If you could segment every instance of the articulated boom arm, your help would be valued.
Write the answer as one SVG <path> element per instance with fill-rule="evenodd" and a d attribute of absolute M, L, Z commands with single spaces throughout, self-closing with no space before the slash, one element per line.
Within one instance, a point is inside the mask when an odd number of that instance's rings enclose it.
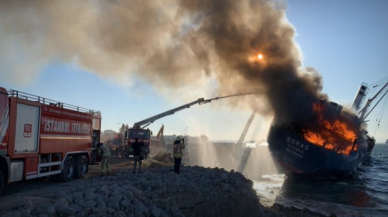
<path fill-rule="evenodd" d="M 212 100 L 216 100 L 220 98 L 218 97 L 215 98 L 206 100 L 204 98 L 200 98 L 197 100 L 179 107 L 175 108 L 159 114 L 146 119 L 138 122 L 133 125 L 133 128 L 144 128 L 155 121 L 166 116 L 174 114 L 174 113 L 187 108 L 191 108 L 189 107 L 196 104 L 205 104 L 211 102 Z"/>

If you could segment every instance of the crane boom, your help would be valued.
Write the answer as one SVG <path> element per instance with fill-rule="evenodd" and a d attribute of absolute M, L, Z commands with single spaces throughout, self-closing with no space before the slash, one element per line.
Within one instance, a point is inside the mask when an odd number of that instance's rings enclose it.
<path fill-rule="evenodd" d="M 194 101 L 184 105 L 178 107 L 167 111 L 156 115 L 138 122 L 134 123 L 133 128 L 137 128 L 138 129 L 147 127 L 149 125 L 154 122 L 154 121 L 167 116 L 170 115 L 174 114 L 174 113 L 187 108 L 190 108 L 190 106 L 197 104 L 201 105 L 202 104 L 210 103 L 211 101 L 226 98 L 239 96 L 250 95 L 259 94 L 257 93 L 240 93 L 242 94 L 237 94 L 225 96 L 217 97 L 209 99 L 200 98 Z"/>
<path fill-rule="evenodd" d="M 219 97 L 215 97 L 217 98 L 214 98 L 206 100 L 203 98 L 199 98 L 199 99 L 184 105 L 178 107 L 167 111 L 156 115 L 138 122 L 134 123 L 133 128 L 144 128 L 155 121 L 166 116 L 174 114 L 174 113 L 184 109 L 189 108 L 193 105 L 198 104 L 203 104 L 211 102 L 212 100 L 216 100 L 220 98 Z"/>
<path fill-rule="evenodd" d="M 145 155 L 143 159 L 146 159 L 150 153 L 151 142 L 151 138 L 152 132 L 148 129 L 144 129 L 149 125 L 155 121 L 164 117 L 174 114 L 179 111 L 191 107 L 192 105 L 199 104 L 199 105 L 209 103 L 214 100 L 231 97 L 256 94 L 258 93 L 243 93 L 241 94 L 237 94 L 225 96 L 217 97 L 209 99 L 200 98 L 194 101 L 175 108 L 148 118 L 138 122 L 134 123 L 133 127 L 126 130 L 125 135 L 125 144 L 123 152 L 123 156 L 128 157 L 133 154 L 133 149 L 132 145 L 137 139 L 142 142 L 144 146 L 142 150 Z"/>

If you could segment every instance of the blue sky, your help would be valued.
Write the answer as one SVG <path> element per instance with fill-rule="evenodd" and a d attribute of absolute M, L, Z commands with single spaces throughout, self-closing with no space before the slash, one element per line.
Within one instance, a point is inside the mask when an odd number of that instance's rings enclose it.
<path fill-rule="evenodd" d="M 351 104 L 353 100 L 361 82 L 372 83 L 388 77 L 388 64 L 386 51 L 388 50 L 388 1 L 360 1 L 313 1 L 289 0 L 287 4 L 287 18 L 295 28 L 297 33 L 296 41 L 299 45 L 304 56 L 303 65 L 314 67 L 323 77 L 323 92 L 327 93 L 331 100 L 347 105 Z M 11 79 L 10 72 L 2 70 L 0 76 L 0 86 L 10 89 L 14 89 L 75 105 L 101 111 L 103 116 L 102 125 L 103 130 L 109 129 L 118 130 L 118 123 L 124 123 L 129 125 L 154 115 L 190 102 L 202 97 L 207 98 L 216 97 L 212 95 L 194 95 L 191 101 L 186 98 L 177 98 L 158 91 L 148 84 L 134 78 L 131 85 L 126 86 L 106 77 L 100 77 L 95 73 L 80 68 L 73 62 L 62 62 L 54 61 L 47 65 L 36 74 L 19 79 L 28 81 L 22 83 L 15 79 Z M 156 133 L 163 123 L 165 127 L 165 134 L 182 134 L 187 127 L 187 134 L 195 136 L 205 134 L 212 140 L 237 140 L 241 133 L 252 111 L 241 111 L 227 108 L 223 101 L 215 101 L 210 104 L 198 105 L 154 122 L 149 128 Z M 388 108 L 385 111 L 378 130 L 375 116 L 381 110 L 378 106 L 369 119 L 369 133 L 376 138 L 378 142 L 384 142 L 388 137 Z M 264 140 L 271 118 L 256 116 L 246 139 Z M 0 65 L 2 69 L 7 68 Z"/>

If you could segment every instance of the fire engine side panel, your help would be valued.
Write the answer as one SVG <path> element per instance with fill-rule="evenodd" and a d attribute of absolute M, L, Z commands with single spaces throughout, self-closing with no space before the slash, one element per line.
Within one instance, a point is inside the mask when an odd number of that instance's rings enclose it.
<path fill-rule="evenodd" d="M 92 117 L 90 114 L 64 109 L 59 107 L 47 106 L 43 106 L 42 113 L 40 131 L 40 153 L 44 154 L 47 153 L 60 153 L 64 154 L 67 152 L 86 151 L 90 152 L 92 137 Z"/>
<path fill-rule="evenodd" d="M 67 136 L 62 137 L 42 136 L 41 139 L 40 153 L 44 154 L 47 153 L 59 153 L 59 152 L 63 153 L 71 151 L 73 152 L 76 151 L 89 151 L 91 144 L 91 138 L 89 137 L 78 137 L 74 138 Z"/>
<path fill-rule="evenodd" d="M 40 108 L 36 106 L 26 105 L 27 104 L 18 103 L 17 106 L 16 129 L 15 130 L 15 145 L 14 152 L 15 154 L 20 153 L 30 153 L 38 151 L 38 140 L 39 124 Z"/>

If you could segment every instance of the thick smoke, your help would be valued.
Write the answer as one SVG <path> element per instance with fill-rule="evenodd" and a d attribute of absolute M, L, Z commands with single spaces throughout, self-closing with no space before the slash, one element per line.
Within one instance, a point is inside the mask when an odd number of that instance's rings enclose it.
<path fill-rule="evenodd" d="M 256 98 L 244 97 L 246 103 L 242 103 L 241 98 L 231 98 L 227 101 L 232 106 L 250 105 L 254 109 L 260 103 L 260 113 L 265 114 L 274 114 L 279 122 L 313 122 L 312 104 L 318 100 L 327 97 L 321 94 L 322 82 L 320 75 L 313 69 L 301 69 L 301 53 L 294 41 L 295 31 L 285 18 L 285 7 L 280 1 L 258 0 L 243 1 L 229 0 L 212 0 L 180 1 L 174 0 L 124 1 L 116 0 L 104 1 L 100 0 L 78 1 L 74 0 L 64 1 L 16 1 L 0 0 L 0 47 L 5 50 L 12 51 L 14 55 L 2 52 L 0 56 L 0 63 L 4 64 L 8 70 L 6 76 L 15 75 L 19 77 L 23 73 L 35 75 L 44 67 L 52 62 L 72 62 L 103 77 L 112 77 L 125 82 L 137 77 L 158 88 L 169 88 L 173 89 L 190 85 L 201 85 L 201 78 L 215 78 L 217 82 L 216 92 L 220 96 L 239 93 L 254 92 L 263 93 Z M 264 57 L 261 61 L 256 57 L 260 52 Z"/>

